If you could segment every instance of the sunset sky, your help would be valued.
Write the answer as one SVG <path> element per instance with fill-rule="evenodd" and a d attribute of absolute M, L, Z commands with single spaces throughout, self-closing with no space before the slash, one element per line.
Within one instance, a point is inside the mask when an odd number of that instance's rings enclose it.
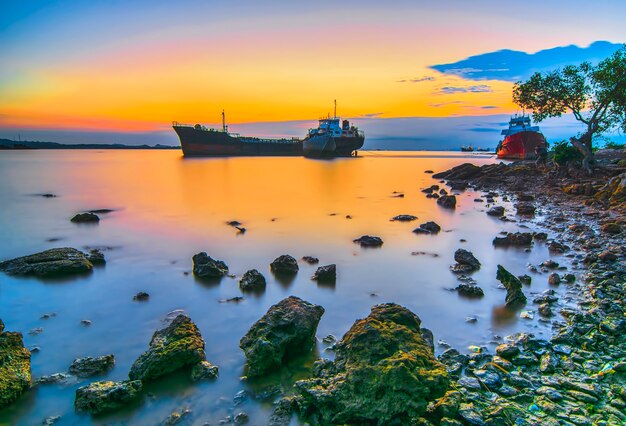
<path fill-rule="evenodd" d="M 222 109 L 226 109 L 231 124 L 273 122 L 265 131 L 279 134 L 282 121 L 306 122 L 332 111 L 332 100 L 337 99 L 341 116 L 375 120 L 414 117 L 453 117 L 513 114 L 517 108 L 511 103 L 511 88 L 516 75 L 474 77 L 459 69 L 443 72 L 430 68 L 505 49 L 531 53 L 573 44 L 585 49 L 595 41 L 626 42 L 625 1 L 526 1 L 512 4 L 499 1 L 318 1 L 312 2 L 288 1 L 14 1 L 0 0 L 0 137 L 12 137 L 17 132 L 52 136 L 65 132 L 138 134 L 169 131 L 170 121 L 217 123 Z M 593 52 L 580 48 L 580 60 L 595 59 Z"/>

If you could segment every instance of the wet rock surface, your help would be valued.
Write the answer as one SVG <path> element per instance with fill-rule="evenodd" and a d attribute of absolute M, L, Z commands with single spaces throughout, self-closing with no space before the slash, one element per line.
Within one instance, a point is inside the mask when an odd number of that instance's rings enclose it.
<path fill-rule="evenodd" d="M 520 280 L 500 265 L 498 265 L 496 278 L 503 284 L 507 291 L 506 298 L 506 308 L 517 309 L 522 307 L 528 302 L 522 290 L 522 284 Z"/>
<path fill-rule="evenodd" d="M 0 318 L 0 409 L 10 404 L 16 400 L 26 391 L 30 388 L 31 382 L 31 363 L 30 365 L 31 354 L 24 346 L 22 334 L 17 332 L 4 331 L 4 324 Z"/>
<path fill-rule="evenodd" d="M 113 354 L 96 357 L 88 357 L 78 358 L 73 361 L 68 370 L 69 373 L 75 376 L 83 378 L 89 377 L 106 373 L 114 367 L 115 363 L 115 358 Z"/>
<path fill-rule="evenodd" d="M 247 292 L 260 292 L 266 289 L 266 281 L 264 276 L 256 269 L 253 269 L 246 272 L 242 277 L 239 282 L 239 287 L 242 291 Z"/>
<path fill-rule="evenodd" d="M 441 195 L 437 200 L 437 204 L 444 208 L 450 209 L 454 209 L 456 208 L 457 200 L 455 195 Z"/>
<path fill-rule="evenodd" d="M 130 380 L 152 380 L 187 366 L 192 366 L 205 360 L 204 341 L 197 327 L 190 318 L 182 314 L 178 314 L 166 328 L 156 331 L 151 339 L 148 350 L 139 356 L 130 369 L 129 376 Z"/>
<path fill-rule="evenodd" d="M 315 342 L 315 334 L 324 309 L 320 306 L 312 304 L 294 296 L 290 296 L 269 308 L 266 314 L 254 324 L 240 342 L 240 346 L 246 356 L 248 377 L 260 376 L 279 369 L 285 363 L 295 356 L 310 352 Z"/>
<path fill-rule="evenodd" d="M 76 223 L 92 223 L 94 224 L 99 222 L 100 220 L 99 216 L 97 214 L 90 212 L 84 212 L 86 213 L 81 213 L 77 214 L 70 219 L 71 222 Z"/>
<path fill-rule="evenodd" d="M 299 268 L 297 261 L 293 256 L 287 255 L 282 255 L 277 258 L 270 264 L 270 268 L 273 273 L 284 274 L 295 274 L 298 272 Z"/>
<path fill-rule="evenodd" d="M 39 277 L 54 277 L 74 275 L 85 273 L 92 271 L 93 265 L 84 253 L 75 248 L 56 248 L 33 254 L 5 261 L 0 263 L 0 270 L 10 275 L 36 276 Z"/>
<path fill-rule="evenodd" d="M 193 262 L 193 271 L 194 275 L 200 278 L 219 278 L 228 274 L 228 266 L 222 261 L 213 259 L 204 251 L 193 256 L 192 260 Z"/>
<path fill-rule="evenodd" d="M 411 419 L 417 419 L 425 412 L 429 402 L 444 394 L 450 382 L 445 367 L 435 359 L 430 344 L 423 338 L 420 319 L 407 309 L 395 304 L 374 305 L 369 316 L 356 322 L 337 345 L 335 361 L 321 360 L 315 364 L 313 378 L 295 383 L 298 394 L 296 401 L 302 415 L 314 424 L 410 424 Z"/>
<path fill-rule="evenodd" d="M 138 380 L 117 382 L 105 381 L 95 382 L 77 389 L 75 399 L 75 407 L 77 411 L 87 412 L 93 414 L 99 414 L 116 410 L 138 400 L 141 396 L 142 382 Z"/>
<path fill-rule="evenodd" d="M 327 265 L 318 267 L 312 277 L 312 280 L 320 282 L 335 282 L 337 273 L 336 272 L 336 265 L 334 264 Z"/>
<path fill-rule="evenodd" d="M 438 224 L 433 221 L 429 221 L 422 224 L 417 228 L 412 231 L 416 233 L 431 234 L 436 234 L 440 232 L 441 228 Z"/>
<path fill-rule="evenodd" d="M 383 245 L 383 241 L 380 237 L 374 236 L 365 235 L 353 240 L 353 242 L 358 244 L 362 247 L 379 247 Z"/>

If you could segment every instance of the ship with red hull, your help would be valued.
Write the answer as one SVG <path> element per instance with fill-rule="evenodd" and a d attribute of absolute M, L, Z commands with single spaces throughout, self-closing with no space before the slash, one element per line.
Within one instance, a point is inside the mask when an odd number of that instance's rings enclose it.
<path fill-rule="evenodd" d="M 540 131 L 538 126 L 531 126 L 530 117 L 523 115 L 517 116 L 511 118 L 508 129 L 501 131 L 504 138 L 498 145 L 496 149 L 497 157 L 503 159 L 529 160 L 537 158 L 537 151 L 547 150 L 547 143 L 545 137 Z"/>

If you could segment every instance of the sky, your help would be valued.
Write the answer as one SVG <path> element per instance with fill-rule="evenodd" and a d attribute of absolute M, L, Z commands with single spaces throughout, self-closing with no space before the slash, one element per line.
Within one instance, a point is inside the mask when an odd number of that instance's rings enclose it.
<path fill-rule="evenodd" d="M 517 9 L 497 1 L 314 1 L 150 1 L 0 0 L 0 137 L 71 142 L 176 143 L 170 122 L 217 124 L 224 108 L 231 130 L 261 136 L 302 135 L 320 117 L 332 112 L 334 98 L 338 101 L 338 115 L 354 119 L 372 138 L 402 140 L 403 146 L 418 147 L 445 134 L 446 123 L 475 137 L 498 136 L 497 127 L 518 109 L 511 101 L 512 84 L 537 70 L 542 71 L 574 62 L 602 59 L 626 41 L 626 2 L 619 0 L 580 1 L 576 0 L 526 1 Z M 570 129 L 566 118 L 562 129 Z"/>

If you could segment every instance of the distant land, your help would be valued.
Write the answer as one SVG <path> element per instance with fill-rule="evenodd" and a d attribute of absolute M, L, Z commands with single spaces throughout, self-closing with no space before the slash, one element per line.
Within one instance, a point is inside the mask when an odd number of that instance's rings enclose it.
<path fill-rule="evenodd" d="M 146 144 L 142 145 L 107 144 L 96 143 L 86 144 L 66 144 L 53 142 L 37 141 L 16 141 L 8 139 L 0 139 L 0 150 L 25 150 L 48 149 L 135 149 L 180 149 L 180 146 L 175 146 L 158 144 L 151 146 Z"/>

